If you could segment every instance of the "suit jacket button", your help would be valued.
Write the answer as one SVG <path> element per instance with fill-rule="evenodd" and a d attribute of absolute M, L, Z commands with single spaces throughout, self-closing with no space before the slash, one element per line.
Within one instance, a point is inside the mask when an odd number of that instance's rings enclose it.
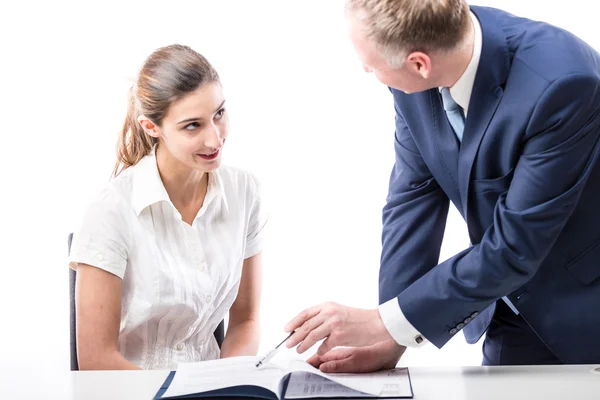
<path fill-rule="evenodd" d="M 452 328 L 449 332 L 451 335 L 455 335 L 457 333 L 457 329 L 456 328 Z"/>
<path fill-rule="evenodd" d="M 471 322 L 472 320 L 472 318 L 471 317 L 467 317 L 464 321 L 464 324 L 467 324 Z"/>
<path fill-rule="evenodd" d="M 460 323 L 455 327 L 459 330 L 460 330 L 464 328 L 464 323 Z"/>
<path fill-rule="evenodd" d="M 471 319 L 473 319 L 477 317 L 479 313 L 478 312 L 474 312 L 473 314 L 472 312 Z"/>

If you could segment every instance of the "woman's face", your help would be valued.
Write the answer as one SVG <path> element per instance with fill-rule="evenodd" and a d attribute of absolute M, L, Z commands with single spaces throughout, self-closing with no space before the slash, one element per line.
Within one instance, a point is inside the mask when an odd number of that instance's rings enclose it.
<path fill-rule="evenodd" d="M 160 126 L 155 127 L 154 136 L 159 137 L 159 145 L 165 147 L 174 158 L 190 168 L 206 172 L 211 172 L 218 168 L 221 162 L 221 154 L 228 132 L 228 117 L 224 107 L 225 100 L 220 82 L 212 82 L 202 86 L 178 100 L 172 103 Z"/>

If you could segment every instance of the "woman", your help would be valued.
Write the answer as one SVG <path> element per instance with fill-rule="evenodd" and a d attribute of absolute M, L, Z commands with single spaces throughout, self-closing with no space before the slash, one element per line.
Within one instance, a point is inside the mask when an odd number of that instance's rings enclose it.
<path fill-rule="evenodd" d="M 257 181 L 246 172 L 221 165 L 221 156 L 228 132 L 228 118 L 218 74 L 205 58 L 186 46 L 172 45 L 156 50 L 146 61 L 130 93 L 130 105 L 119 142 L 114 177 L 87 209 L 80 228 L 74 235 L 69 265 L 77 271 L 76 304 L 78 357 L 80 369 L 173 369 L 180 363 L 243 355 L 256 355 L 259 342 L 259 309 L 261 278 L 260 254 L 265 216 L 258 193 Z M 221 349 L 217 346 L 213 331 L 229 312 L 228 329 Z"/>

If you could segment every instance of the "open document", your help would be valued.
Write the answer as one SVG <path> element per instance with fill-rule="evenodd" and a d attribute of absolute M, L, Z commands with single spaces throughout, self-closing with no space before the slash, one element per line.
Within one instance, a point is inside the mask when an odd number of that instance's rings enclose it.
<path fill-rule="evenodd" d="M 179 365 L 176 372 L 171 373 L 154 399 L 201 398 L 227 396 L 243 398 L 260 398 L 276 400 L 290 399 L 331 398 L 413 398 L 409 374 L 406 368 L 388 370 L 364 374 L 326 374 L 302 360 L 292 360 L 285 364 L 270 363 L 261 368 L 255 368 L 260 357 L 236 357 L 196 363 L 185 363 Z"/>

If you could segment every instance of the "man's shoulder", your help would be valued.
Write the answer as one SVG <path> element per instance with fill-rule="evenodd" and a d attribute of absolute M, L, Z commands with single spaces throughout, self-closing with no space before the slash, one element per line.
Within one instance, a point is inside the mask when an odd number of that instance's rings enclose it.
<path fill-rule="evenodd" d="M 517 16 L 501 10 L 485 7 L 472 6 L 473 11 L 481 16 L 480 20 L 485 37 L 489 23 L 498 25 L 506 43 L 506 50 L 511 60 L 511 72 L 531 73 L 548 82 L 552 82 L 569 74 L 588 74 L 593 75 L 599 73 L 597 66 L 600 61 L 600 55 L 586 42 L 574 34 L 562 28 L 543 21 L 539 21 Z"/>

